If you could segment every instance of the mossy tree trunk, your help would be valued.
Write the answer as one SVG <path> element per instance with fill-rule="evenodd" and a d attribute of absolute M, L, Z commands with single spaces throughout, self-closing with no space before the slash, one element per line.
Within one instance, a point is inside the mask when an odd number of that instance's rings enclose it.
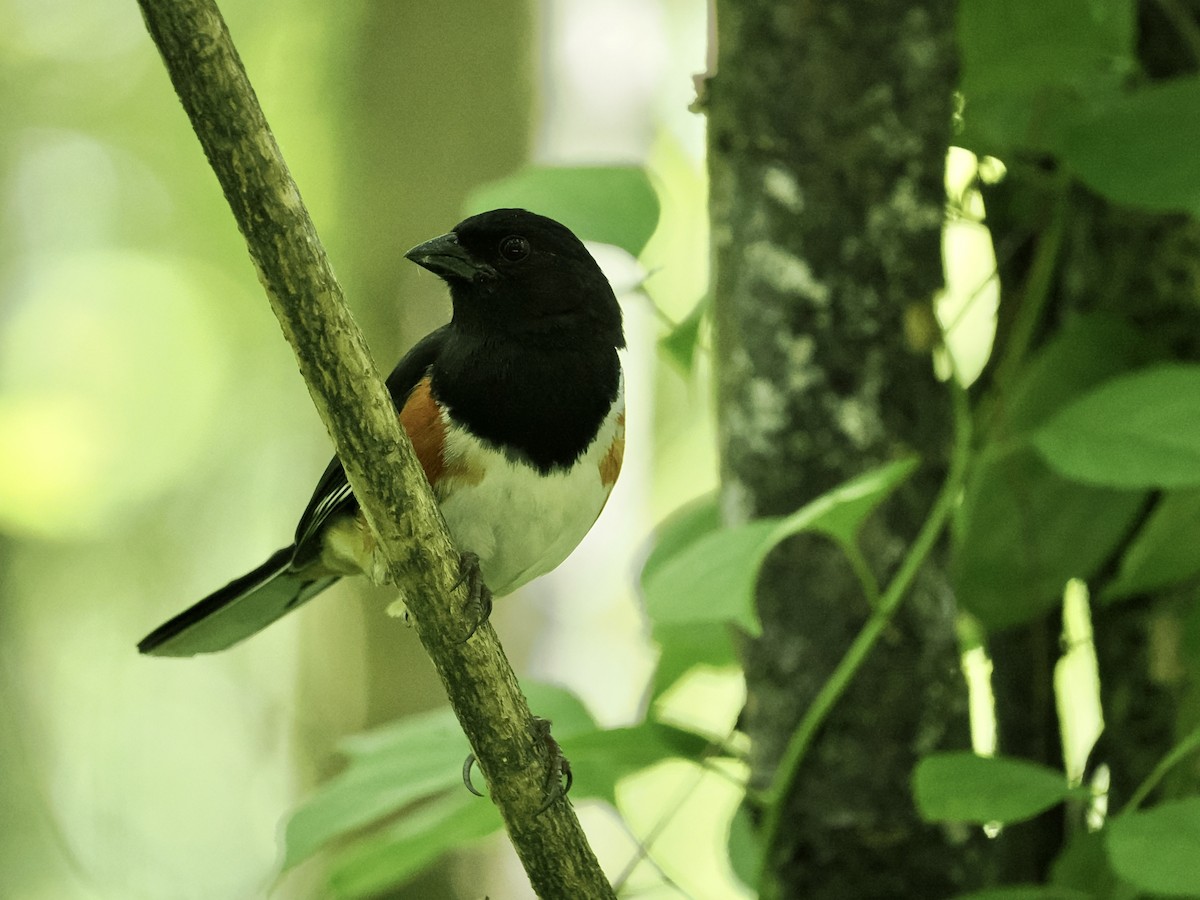
<path fill-rule="evenodd" d="M 929 347 L 908 324 L 930 322 L 933 297 L 942 284 L 939 241 L 944 211 L 943 165 L 950 136 L 955 69 L 952 2 L 941 0 L 860 3 L 717 2 L 718 69 L 707 82 L 723 509 L 728 521 L 787 513 L 858 473 L 915 450 L 924 462 L 919 472 L 868 526 L 864 549 L 879 580 L 891 574 L 924 519 L 944 472 L 951 431 L 947 390 L 932 375 Z M 908 785 L 920 753 L 966 745 L 965 690 L 959 669 L 952 605 L 937 561 L 926 567 L 914 591 L 818 735 L 784 813 L 785 831 L 766 862 L 781 897 L 940 897 L 971 887 L 980 877 L 975 843 L 956 844 L 942 831 L 919 822 Z M 816 537 L 784 543 L 769 559 L 757 588 L 763 635 L 744 653 L 749 693 L 744 722 L 752 740 L 752 787 L 766 788 L 795 725 L 871 611 L 857 579 L 838 548 Z"/>

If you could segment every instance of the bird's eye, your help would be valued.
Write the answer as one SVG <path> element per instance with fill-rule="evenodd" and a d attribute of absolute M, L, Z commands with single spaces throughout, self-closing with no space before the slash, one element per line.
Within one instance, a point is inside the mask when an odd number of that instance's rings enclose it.
<path fill-rule="evenodd" d="M 531 249 L 529 241 L 524 237 L 517 235 L 513 235 L 504 238 L 499 245 L 499 253 L 505 259 L 512 262 L 521 261 L 529 255 Z"/>

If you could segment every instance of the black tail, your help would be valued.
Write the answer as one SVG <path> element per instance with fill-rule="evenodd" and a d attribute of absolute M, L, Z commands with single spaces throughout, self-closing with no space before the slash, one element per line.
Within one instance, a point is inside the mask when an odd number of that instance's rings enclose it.
<path fill-rule="evenodd" d="M 223 650 L 254 634 L 325 589 L 338 579 L 334 576 L 315 578 L 290 570 L 295 547 L 287 547 L 275 553 L 264 564 L 213 593 L 157 628 L 138 643 L 140 653 L 164 656 L 186 656 Z"/>

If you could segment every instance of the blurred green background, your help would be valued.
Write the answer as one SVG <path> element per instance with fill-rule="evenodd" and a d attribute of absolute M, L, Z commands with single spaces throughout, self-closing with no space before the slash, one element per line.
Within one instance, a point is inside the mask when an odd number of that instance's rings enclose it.
<path fill-rule="evenodd" d="M 320 859 L 277 881 L 280 827 L 290 809 L 339 764 L 333 747 L 341 736 L 442 701 L 442 690 L 410 630 L 382 614 L 389 594 L 349 582 L 230 653 L 184 661 L 139 658 L 133 644 L 154 625 L 249 568 L 286 541 L 331 450 L 217 187 L 131 0 L 7 0 L 0 8 L 0 482 L 0 898 L 218 898 L 323 896 Z M 402 251 L 456 223 L 468 192 L 533 160 L 558 164 L 642 163 L 649 167 L 662 203 L 661 228 L 639 262 L 609 247 L 596 250 L 622 295 L 631 343 L 626 365 L 631 411 L 626 472 L 601 522 L 568 565 L 498 606 L 496 625 L 520 672 L 571 686 L 605 724 L 634 718 L 652 659 L 632 584 L 647 533 L 661 514 L 712 486 L 715 476 L 703 359 L 688 373 L 656 354 L 662 316 L 681 320 L 704 291 L 707 276 L 701 120 L 688 112 L 694 74 L 704 69 L 705 11 L 701 0 L 546 0 L 524 3 L 255 3 L 227 0 L 222 7 L 256 90 L 382 369 L 449 313 L 440 285 L 403 260 Z M 525 896 L 529 888 L 502 841 L 493 841 L 451 871 L 436 872 L 393 896 Z M 583 810 L 607 867 L 620 871 L 634 845 L 602 809 Z M 693 852 L 679 882 L 695 881 L 716 897 L 728 890 Z M 703 700 L 736 712 L 739 693 L 719 684 Z M 642 787 L 648 811 L 661 806 L 651 785 Z M 674 839 L 695 851 L 695 832 Z"/>

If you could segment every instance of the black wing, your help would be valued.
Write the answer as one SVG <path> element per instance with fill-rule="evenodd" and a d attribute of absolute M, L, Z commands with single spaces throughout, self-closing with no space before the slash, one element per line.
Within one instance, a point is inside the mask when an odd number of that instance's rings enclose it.
<path fill-rule="evenodd" d="M 320 533 L 331 517 L 354 513 L 357 509 L 357 502 L 352 493 L 340 460 L 335 456 L 324 471 L 296 529 L 293 567 L 299 568 L 316 556 L 321 550 Z M 385 382 L 397 410 L 402 408 L 408 397 L 436 360 L 448 337 L 450 325 L 446 325 L 432 332 L 412 347 L 393 370 Z"/>

